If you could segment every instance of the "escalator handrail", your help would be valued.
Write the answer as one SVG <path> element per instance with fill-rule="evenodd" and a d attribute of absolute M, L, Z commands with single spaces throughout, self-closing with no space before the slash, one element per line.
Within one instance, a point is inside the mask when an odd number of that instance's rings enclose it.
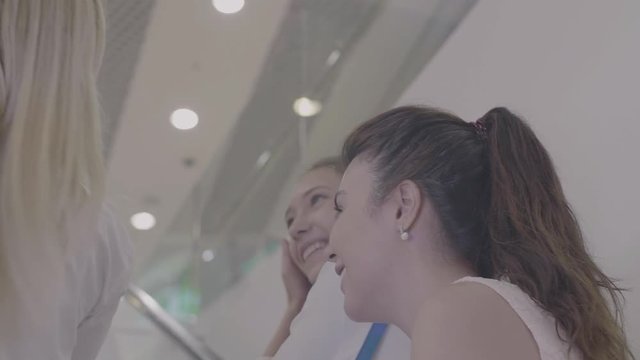
<path fill-rule="evenodd" d="M 214 353 L 205 343 L 197 338 L 162 308 L 156 300 L 143 290 L 135 285 L 131 284 L 128 288 L 125 295 L 126 300 L 136 309 L 148 318 L 164 332 L 177 342 L 180 346 L 197 360 L 223 360 L 219 356 Z"/>

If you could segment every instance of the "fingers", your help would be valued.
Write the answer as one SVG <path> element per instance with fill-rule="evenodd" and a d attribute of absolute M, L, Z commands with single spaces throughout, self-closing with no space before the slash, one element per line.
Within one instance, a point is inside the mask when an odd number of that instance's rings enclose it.
<path fill-rule="evenodd" d="M 292 255 L 291 251 L 292 245 L 286 240 L 282 240 L 282 269 L 284 274 L 292 272 L 299 271 L 298 265 L 296 263 Z"/>
<path fill-rule="evenodd" d="M 291 252 L 291 248 L 289 243 L 286 239 L 282 239 L 284 240 L 281 240 L 282 246 L 282 253 L 283 259 L 287 260 L 288 261 L 293 261 L 292 255 Z"/>

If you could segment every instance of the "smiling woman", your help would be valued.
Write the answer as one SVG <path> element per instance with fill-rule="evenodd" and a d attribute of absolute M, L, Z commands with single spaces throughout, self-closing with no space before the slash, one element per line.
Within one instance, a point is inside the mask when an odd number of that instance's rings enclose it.
<path fill-rule="evenodd" d="M 314 283 L 322 266 L 328 260 L 322 250 L 328 243 L 329 235 L 335 219 L 335 211 L 333 207 L 333 198 L 341 177 L 341 169 L 338 162 L 330 159 L 317 164 L 302 176 L 295 189 L 288 208 L 285 214 L 285 218 L 290 238 L 288 243 L 289 255 L 291 259 L 302 272 L 310 283 Z"/>
<path fill-rule="evenodd" d="M 265 352 L 265 356 L 273 356 L 288 337 L 292 320 L 300 313 L 309 292 L 327 259 L 324 249 L 328 243 L 330 233 L 336 218 L 332 200 L 339 185 L 343 169 L 340 160 L 336 158 L 329 158 L 315 163 L 300 179 L 296 185 L 288 207 L 285 213 L 285 219 L 290 239 L 282 242 L 282 275 L 287 294 L 287 310 L 270 344 Z"/>

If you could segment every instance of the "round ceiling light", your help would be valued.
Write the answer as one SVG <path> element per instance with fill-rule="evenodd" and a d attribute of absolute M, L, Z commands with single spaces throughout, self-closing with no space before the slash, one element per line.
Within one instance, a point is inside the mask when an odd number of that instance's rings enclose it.
<path fill-rule="evenodd" d="M 181 108 L 174 111 L 171 115 L 170 120 L 172 124 L 176 129 L 183 130 L 189 130 L 195 128 L 199 122 L 199 118 L 196 112 L 190 109 L 185 108 Z"/>
<path fill-rule="evenodd" d="M 204 250 L 201 256 L 203 261 L 205 262 L 209 262 L 213 260 L 215 257 L 215 253 L 214 251 L 210 249 L 205 249 L 207 250 Z"/>
<path fill-rule="evenodd" d="M 153 228 L 156 224 L 156 220 L 155 216 L 147 212 L 140 212 L 135 214 L 131 218 L 131 223 L 134 228 L 140 230 L 149 230 Z"/>
<path fill-rule="evenodd" d="M 296 113 L 302 117 L 309 117 L 314 116 L 320 112 L 322 108 L 322 106 L 320 102 L 310 99 L 306 97 L 301 97 L 294 101 L 293 108 Z"/>
<path fill-rule="evenodd" d="M 239 12 L 243 8 L 245 4 L 245 0 L 213 0 L 213 5 L 216 9 L 218 11 L 225 14 L 231 14 Z"/>

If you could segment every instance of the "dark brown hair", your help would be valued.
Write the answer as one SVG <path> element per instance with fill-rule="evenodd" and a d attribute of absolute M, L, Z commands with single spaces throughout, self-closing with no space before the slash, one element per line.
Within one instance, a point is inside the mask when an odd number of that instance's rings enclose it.
<path fill-rule="evenodd" d="M 348 164 L 360 155 L 373 162 L 375 181 L 371 199 L 379 205 L 397 184 L 406 179 L 414 181 L 433 205 L 439 217 L 451 247 L 470 263 L 479 276 L 498 279 L 505 277 L 518 286 L 555 317 L 559 335 L 581 351 L 585 360 L 634 358 L 627 344 L 622 324 L 622 296 L 620 288 L 600 270 L 588 253 L 577 221 L 566 199 L 549 155 L 531 129 L 525 122 L 505 108 L 494 108 L 475 123 L 468 123 L 449 113 L 431 108 L 406 106 L 393 109 L 364 123 L 349 136 L 343 147 L 343 163 Z M 612 308 L 608 307 L 607 296 L 612 300 Z"/>

